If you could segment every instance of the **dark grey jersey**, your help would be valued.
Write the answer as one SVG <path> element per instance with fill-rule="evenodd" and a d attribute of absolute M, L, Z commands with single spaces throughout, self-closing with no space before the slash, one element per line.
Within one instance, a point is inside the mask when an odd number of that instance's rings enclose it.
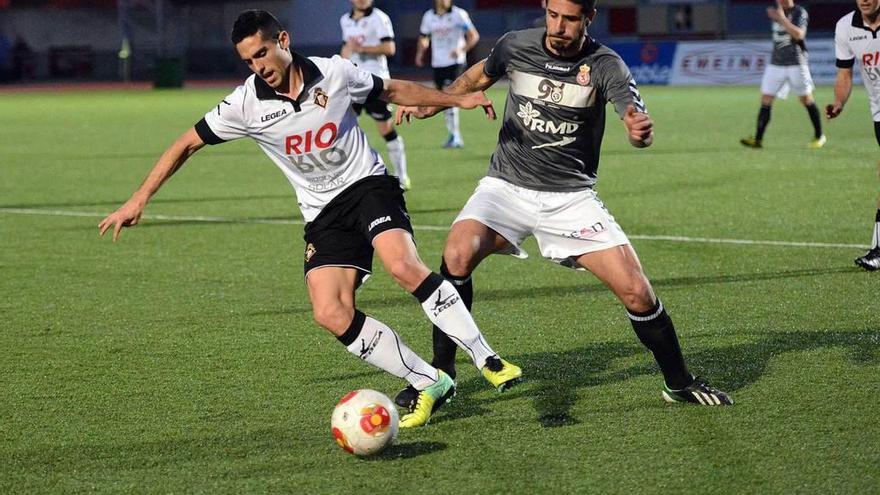
<path fill-rule="evenodd" d="M 646 109 L 636 85 L 626 65 L 616 53 L 589 38 L 580 53 L 569 58 L 561 58 L 550 53 L 544 46 L 545 28 L 508 32 L 497 42 L 485 63 L 484 73 L 495 80 L 505 74 L 511 81 L 497 147 L 492 157 L 488 174 L 526 188 L 544 191 L 576 191 L 591 187 L 596 183 L 601 143 L 604 132 L 606 102 L 613 102 L 618 115 L 623 115 L 630 104 L 643 113 Z"/>
<path fill-rule="evenodd" d="M 771 64 L 774 65 L 786 66 L 807 64 L 807 53 L 805 44 L 803 40 L 794 41 L 791 36 L 778 22 L 774 21 L 772 25 L 773 50 L 771 58 Z M 802 7 L 796 4 L 792 9 L 788 10 L 785 14 L 788 19 L 797 27 L 806 31 L 808 23 L 808 12 Z"/>

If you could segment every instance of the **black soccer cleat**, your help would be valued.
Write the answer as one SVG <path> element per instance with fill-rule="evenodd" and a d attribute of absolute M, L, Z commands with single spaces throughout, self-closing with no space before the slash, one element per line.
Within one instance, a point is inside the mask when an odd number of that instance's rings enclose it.
<path fill-rule="evenodd" d="M 880 269 L 880 247 L 875 247 L 870 250 L 863 256 L 855 259 L 854 263 L 858 266 L 868 271 L 875 271 Z"/>
<path fill-rule="evenodd" d="M 726 393 L 713 388 L 703 379 L 696 377 L 692 383 L 684 389 L 678 390 L 673 390 L 665 386 L 661 396 L 669 403 L 681 402 L 686 402 L 709 406 L 726 405 L 733 405 L 733 402 Z"/>
<path fill-rule="evenodd" d="M 411 412 L 414 410 L 418 397 L 419 391 L 411 385 L 407 385 L 407 387 L 400 391 L 396 396 L 394 400 L 395 404 Z"/>

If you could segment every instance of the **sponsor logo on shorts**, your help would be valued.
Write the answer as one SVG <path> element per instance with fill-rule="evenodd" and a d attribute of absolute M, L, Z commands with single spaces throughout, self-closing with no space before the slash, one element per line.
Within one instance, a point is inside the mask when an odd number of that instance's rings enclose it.
<path fill-rule="evenodd" d="M 456 291 L 445 298 L 442 297 L 442 290 L 438 289 L 437 299 L 434 303 L 434 307 L 432 310 L 433 316 L 437 316 L 445 310 L 453 305 L 459 301 L 459 297 Z"/>
<path fill-rule="evenodd" d="M 391 217 L 389 216 L 383 216 L 374 220 L 370 223 L 368 227 L 368 231 L 372 231 L 377 225 L 391 221 Z"/>
<path fill-rule="evenodd" d="M 305 250 L 305 262 L 309 262 L 311 258 L 315 255 L 316 251 L 315 247 L 312 243 L 308 243 Z"/>
<path fill-rule="evenodd" d="M 600 222 L 597 222 L 591 226 L 582 228 L 563 235 L 563 237 L 575 239 L 589 240 L 603 233 L 608 229 Z"/>

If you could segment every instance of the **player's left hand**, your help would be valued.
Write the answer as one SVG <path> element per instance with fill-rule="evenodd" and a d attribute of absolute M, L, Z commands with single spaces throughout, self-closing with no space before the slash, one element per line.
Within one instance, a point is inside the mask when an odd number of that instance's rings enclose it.
<path fill-rule="evenodd" d="M 784 14 L 781 7 L 768 7 L 766 10 L 768 18 L 777 22 Z"/>
<path fill-rule="evenodd" d="M 646 146 L 650 145 L 653 134 L 653 121 L 646 113 L 638 112 L 633 105 L 629 105 L 624 115 L 623 119 L 628 135 L 630 142 L 635 146 Z"/>
<path fill-rule="evenodd" d="M 395 123 L 398 126 L 402 124 L 404 120 L 408 123 L 410 123 L 412 118 L 423 119 L 430 117 L 437 113 L 437 112 L 428 107 L 420 106 L 406 106 L 398 105 L 396 110 Z"/>

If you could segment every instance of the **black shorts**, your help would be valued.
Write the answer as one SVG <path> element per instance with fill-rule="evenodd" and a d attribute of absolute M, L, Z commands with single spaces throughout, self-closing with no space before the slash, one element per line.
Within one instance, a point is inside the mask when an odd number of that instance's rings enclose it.
<path fill-rule="evenodd" d="M 880 122 L 879 122 L 874 121 L 874 126 L 875 138 L 879 146 L 880 144 Z"/>
<path fill-rule="evenodd" d="M 378 98 L 367 102 L 364 104 L 352 104 L 352 108 L 359 117 L 364 109 L 366 109 L 368 115 L 377 121 L 386 121 L 392 118 L 391 106 L 386 102 Z"/>
<path fill-rule="evenodd" d="M 378 234 L 393 229 L 403 229 L 411 234 L 413 233 L 402 190 L 396 177 L 381 175 L 361 179 L 330 201 L 313 221 L 306 224 L 304 233 L 305 247 L 304 270 L 305 277 L 313 269 L 324 266 L 336 266 L 357 268 L 361 279 L 372 272 L 373 249 L 372 241 Z"/>
<path fill-rule="evenodd" d="M 464 66 L 460 64 L 450 65 L 452 66 L 434 68 L 434 81 L 437 89 L 442 89 L 448 86 L 462 74 Z"/>

